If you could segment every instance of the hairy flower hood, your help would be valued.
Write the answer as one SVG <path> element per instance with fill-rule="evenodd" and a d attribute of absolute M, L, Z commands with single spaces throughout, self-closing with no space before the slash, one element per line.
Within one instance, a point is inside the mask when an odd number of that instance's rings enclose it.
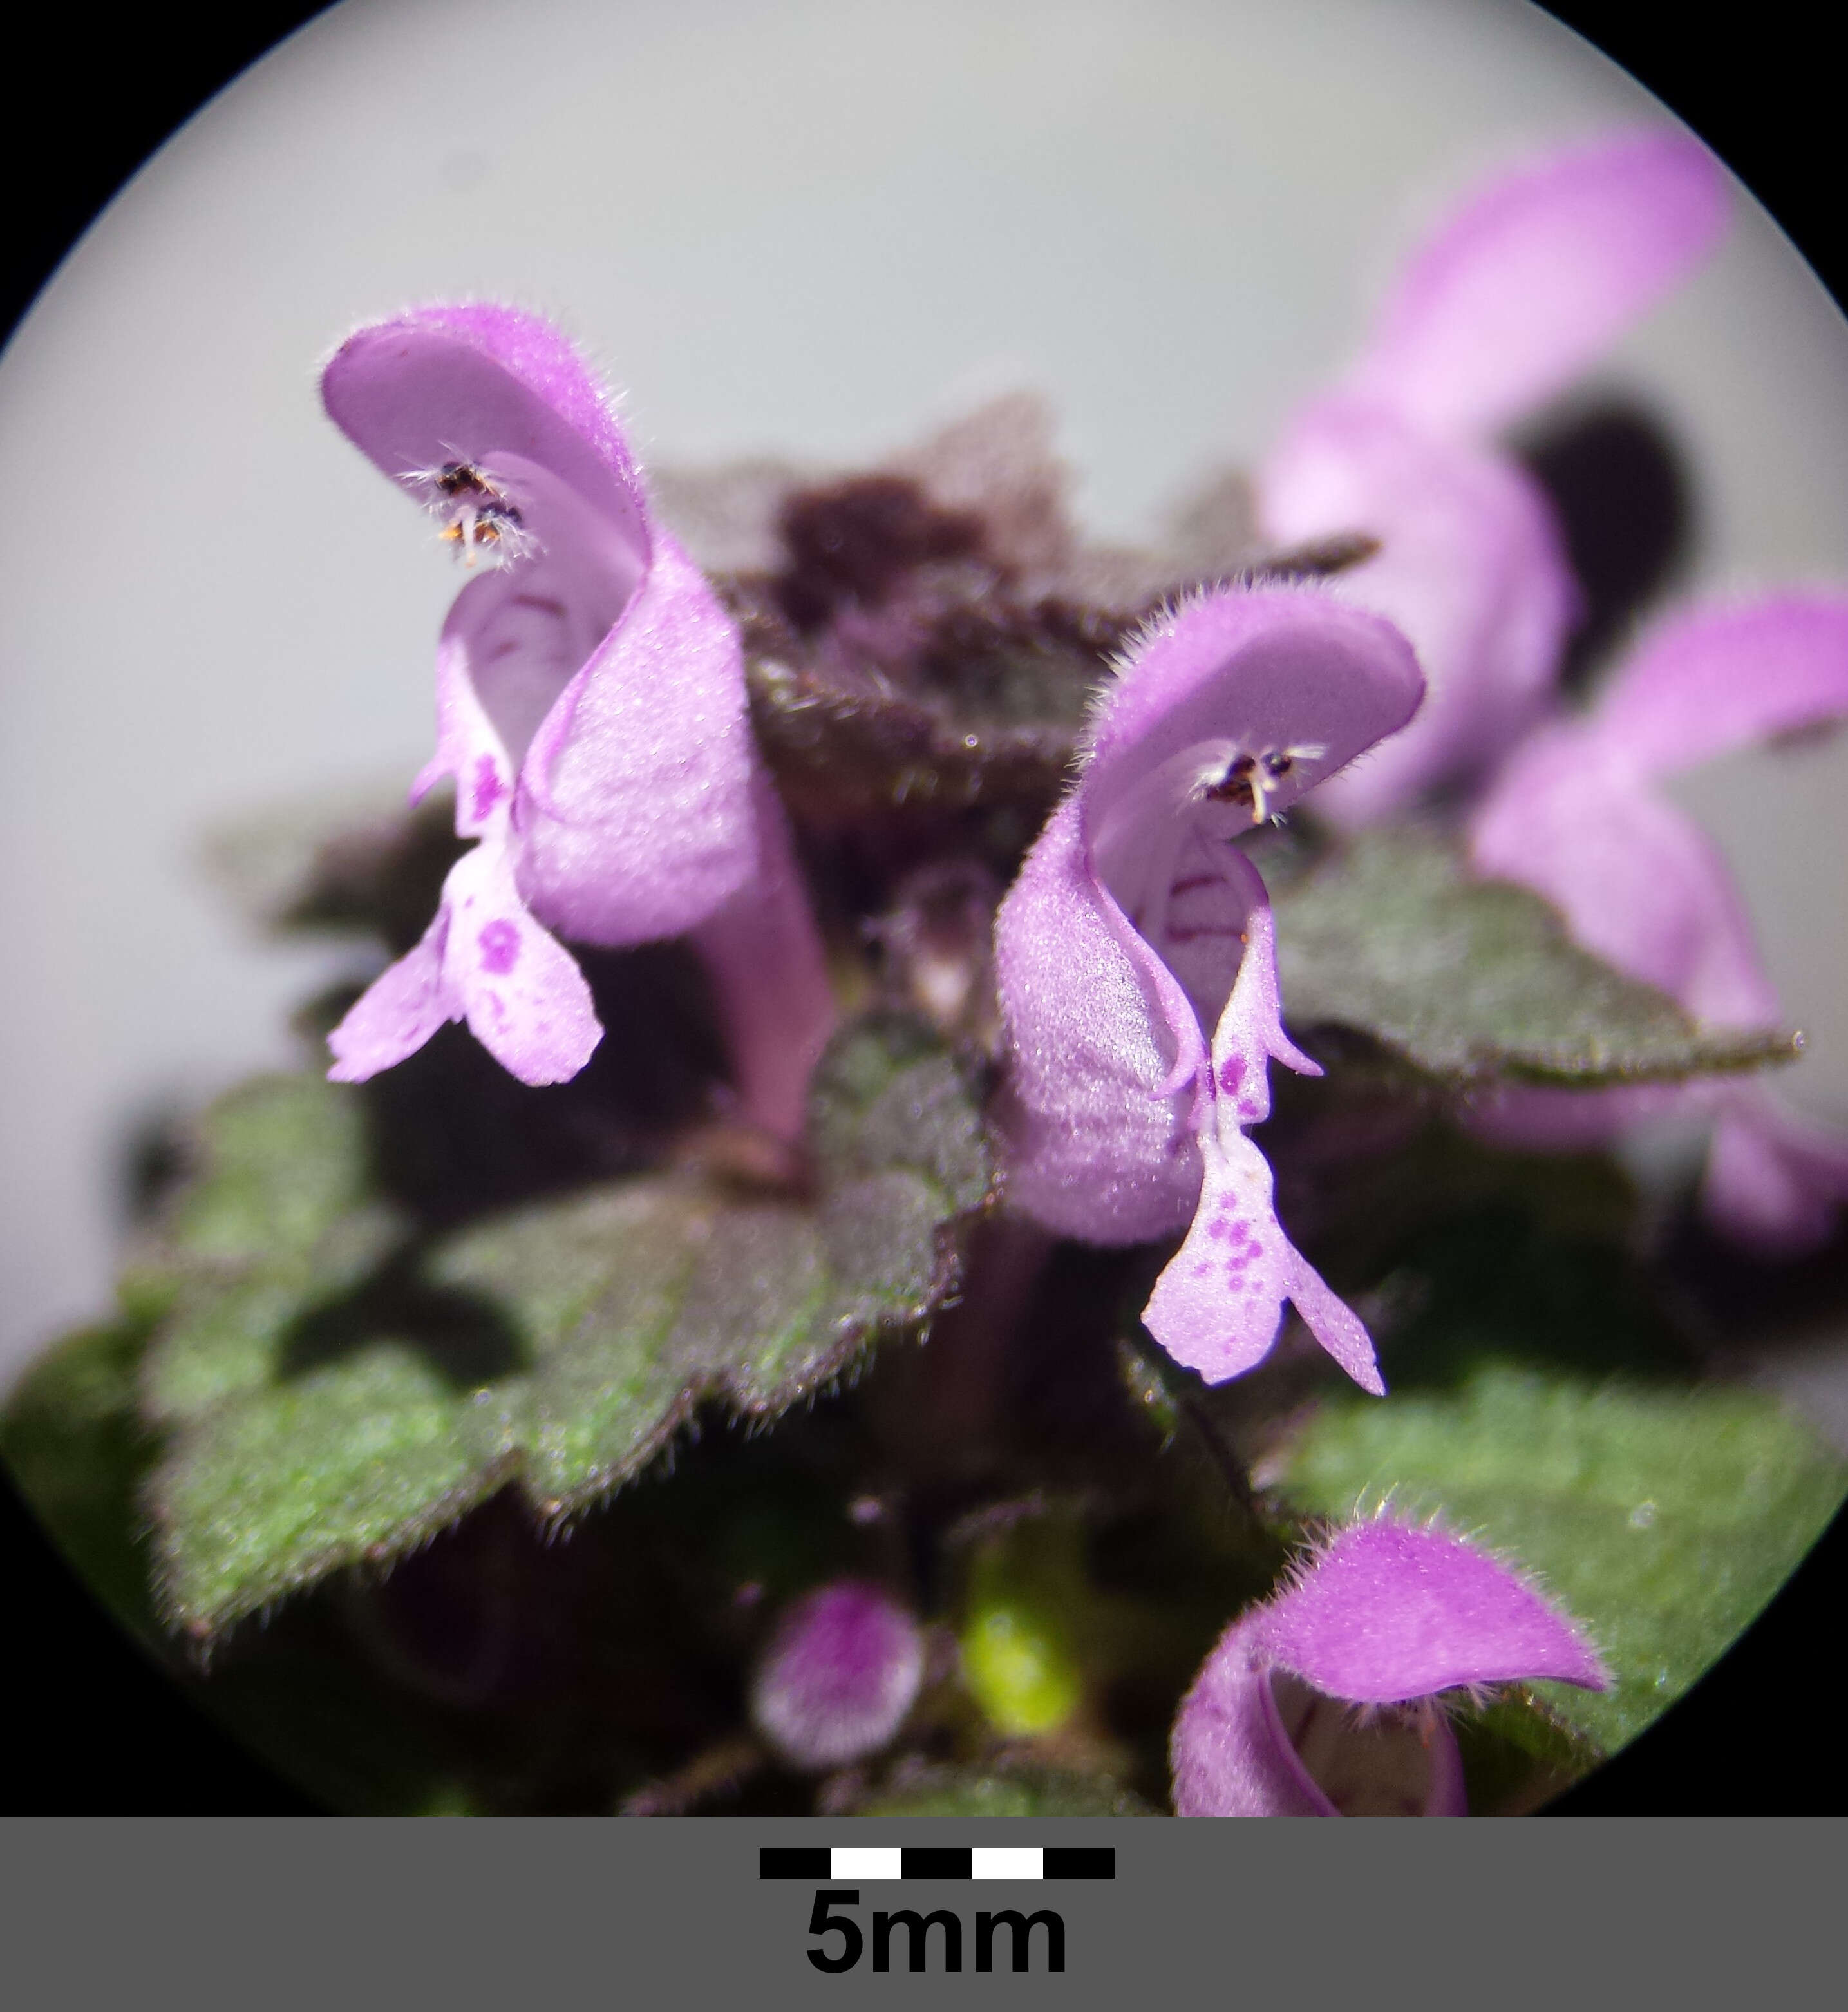
<path fill-rule="evenodd" d="M 1493 437 L 1568 383 L 1700 262 L 1717 241 L 1726 216 L 1723 174 L 1699 143 L 1675 132 L 1652 130 L 1561 153 L 1492 183 L 1463 205 L 1412 257 L 1389 297 L 1369 342 L 1340 383 L 1302 410 L 1261 469 L 1258 497 L 1266 531 L 1285 543 L 1354 530 L 1379 538 L 1380 554 L 1345 576 L 1337 590 L 1392 619 L 1413 642 L 1431 689 L 1418 720 L 1319 797 L 1317 808 L 1350 826 L 1390 815 L 1428 788 L 1472 776 L 1520 736 L 1551 689 L 1580 605 L 1558 528 L 1544 492 Z"/>
<path fill-rule="evenodd" d="M 1184 1817 L 1387 1814 L 1466 1815 L 1461 1759 L 1447 1725 L 1436 1711 L 1362 1725 L 1344 1707 L 1402 1708 L 1450 1691 L 1519 1679 L 1551 1678 L 1601 1690 L 1608 1681 L 1597 1657 L 1576 1628 L 1515 1573 L 1479 1549 L 1440 1532 L 1380 1518 L 1339 1532 L 1280 1594 L 1234 1621 L 1208 1657 L 1178 1713 L 1170 1740 L 1176 1814 Z"/>
<path fill-rule="evenodd" d="M 1316 1073 L 1282 1030 L 1270 907 L 1261 878 L 1236 840 L 1412 715 L 1422 687 L 1405 641 L 1384 621 L 1309 590 L 1221 590 L 1190 601 L 1153 626 L 1132 651 L 1095 714 L 1079 778 L 1030 854 L 997 919 L 997 969 L 1009 1061 L 999 1117 L 1011 1204 L 1059 1233 L 1104 1244 L 1135 1243 L 1194 1225 L 1146 1312 L 1152 1332 L 1177 1357 L 1216 1381 L 1251 1367 L 1270 1347 L 1287 1299 L 1352 1375 L 1380 1388 L 1366 1332 L 1286 1240 L 1272 1211 L 1270 1170 L 1244 1129 L 1268 1115 L 1269 1060 Z"/>
<path fill-rule="evenodd" d="M 582 972 L 550 933 L 616 947 L 694 932 L 721 982 L 753 972 L 764 997 L 753 1017 L 725 1000 L 744 1099 L 761 1120 L 786 1132 L 799 1120 L 801 1081 L 830 1016 L 817 947 L 780 815 L 753 753 L 737 632 L 696 567 L 657 523 L 610 401 L 575 349 L 543 319 L 500 306 L 429 307 L 360 330 L 336 351 L 322 378 L 328 413 L 383 473 L 433 514 L 473 573 L 450 609 L 437 650 L 438 745 L 413 794 L 454 778 L 458 833 L 479 842 L 454 868 L 429 934 L 375 984 L 332 1037 L 336 1078 L 361 1080 L 410 1054 L 447 1020 L 461 1017 L 506 1068 L 530 1084 L 563 1081 L 581 1069 L 601 1034 Z"/>
<path fill-rule="evenodd" d="M 1743 904 L 1723 861 L 1697 826 L 1658 788 L 1659 779 L 1714 761 L 1768 737 L 1848 717 L 1848 600 L 1838 594 L 1793 593 L 1700 606 L 1657 626 L 1609 681 L 1592 712 L 1540 727 L 1512 755 L 1472 815 L 1469 840 L 1478 871 L 1530 886 L 1558 907 L 1577 940 L 1618 969 L 1668 993 L 1697 1021 L 1725 1027 L 1775 1026 L 1780 1002 L 1759 956 Z M 1511 1143 L 1577 1147 L 1604 1143 L 1637 1120 L 1697 1107 L 1712 1110 L 1718 1122 L 1704 1200 L 1720 1227 L 1771 1254 L 1798 1251 L 1827 1237 L 1838 1203 L 1848 1199 L 1848 1140 L 1788 1111 L 1754 1083 L 1720 1081 L 1596 1093 L 1512 1090 L 1479 1114 L 1481 1128 Z"/>

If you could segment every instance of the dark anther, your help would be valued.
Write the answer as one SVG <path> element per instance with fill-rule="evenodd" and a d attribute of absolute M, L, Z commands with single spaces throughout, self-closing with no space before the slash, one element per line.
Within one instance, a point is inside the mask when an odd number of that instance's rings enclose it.
<path fill-rule="evenodd" d="M 1253 780 L 1258 764 L 1250 754 L 1241 754 L 1230 763 L 1219 781 L 1208 787 L 1203 793 L 1207 801 L 1234 803 L 1249 808 L 1254 802 Z M 1267 769 L 1270 761 L 1278 758 L 1267 758 Z"/>

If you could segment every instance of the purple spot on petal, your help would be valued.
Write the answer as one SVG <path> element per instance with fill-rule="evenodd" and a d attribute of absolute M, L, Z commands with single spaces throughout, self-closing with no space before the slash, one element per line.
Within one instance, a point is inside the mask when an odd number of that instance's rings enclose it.
<path fill-rule="evenodd" d="M 504 919 L 497 919 L 483 927 L 479 939 L 482 968 L 491 975 L 504 975 L 512 971 L 520 951 L 518 933 L 514 924 Z"/>
<path fill-rule="evenodd" d="M 1228 1096 L 1236 1093 L 1244 1077 L 1246 1062 L 1242 1056 L 1234 1054 L 1227 1057 L 1221 1067 L 1219 1080 L 1221 1090 Z"/>
<path fill-rule="evenodd" d="M 472 818 L 477 822 L 486 817 L 505 793 L 497 765 L 491 756 L 483 755 L 477 760 L 472 793 Z"/>

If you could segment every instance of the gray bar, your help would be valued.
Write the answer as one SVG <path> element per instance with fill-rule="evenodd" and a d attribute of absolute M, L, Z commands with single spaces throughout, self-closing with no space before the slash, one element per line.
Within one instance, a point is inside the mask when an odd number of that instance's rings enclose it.
<path fill-rule="evenodd" d="M 1030 1901 L 978 1882 L 871 1885 L 828 1903 L 861 1931 L 870 1977 L 876 1909 L 949 1907 L 962 1922 L 970 1987 L 980 1907 L 1051 1908 L 1064 1922 L 1066 1972 L 1006 1975 L 1010 2004 L 1140 2003 L 1159 1985 L 1205 1989 L 1237 2003 L 1270 1994 L 1306 2006 L 1391 2002 L 1400 1986 L 1426 2012 L 1579 2004 L 1801 2004 L 1833 1973 L 1844 1823 L 1831 1819 L 1525 1823 L 990 1821 L 976 1833 L 998 1843 L 1113 1847 L 1116 1877 L 1075 1889 L 1045 1882 Z M 189 2008 L 248 2012 L 254 1982 L 265 2012 L 432 2005 L 500 2012 L 512 2001 L 632 2003 L 638 1992 L 806 2003 L 831 1988 L 806 1955 L 842 1946 L 842 1933 L 811 1936 L 811 1911 L 829 1885 L 760 1878 L 760 1850 L 837 1840 L 839 1822 L 732 1819 L 422 1821 L 242 1819 L 44 1820 L 1 1824 L 10 2002 L 34 2007 L 108 2004 L 181 1978 Z M 852 1834 L 867 1844 L 958 1846 L 971 1838 L 967 1820 L 863 1820 Z M 896 1967 L 877 1988 L 941 1997 L 939 1933 L 921 1982 Z"/>

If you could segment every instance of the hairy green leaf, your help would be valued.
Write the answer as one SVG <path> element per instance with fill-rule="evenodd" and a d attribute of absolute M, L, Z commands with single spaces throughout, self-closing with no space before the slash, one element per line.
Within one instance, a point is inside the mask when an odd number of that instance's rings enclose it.
<path fill-rule="evenodd" d="M 1621 976 L 1570 940 L 1557 914 L 1533 893 L 1506 883 L 1476 881 L 1451 847 L 1426 834 L 1386 832 L 1358 840 L 1276 895 L 1279 966 L 1287 1020 L 1299 1033 L 1321 1023 L 1357 1029 L 1421 1072 L 1461 1084 L 1501 1077 L 1578 1088 L 1745 1069 L 1793 1058 L 1797 1047 L 1792 1034 L 1697 1026 L 1665 994 Z"/>
<path fill-rule="evenodd" d="M 35 1361 L 10 1393 L 0 1420 L 0 1450 L 20 1488 L 62 1552 L 119 1619 L 148 1636 L 156 1633 L 149 1594 L 147 1545 L 136 1496 L 156 1450 L 153 1438 L 136 1414 L 136 1376 L 148 1337 L 145 1323 L 126 1318 L 112 1325 L 84 1329 L 67 1337 Z"/>
<path fill-rule="evenodd" d="M 1395 1514 L 1430 1514 L 1534 1575 L 1541 1586 L 1590 1632 L 1614 1675 L 1612 1689 L 1601 1695 L 1550 1683 L 1534 1686 L 1560 1718 L 1609 1751 L 1633 1737 L 1695 1682 L 1757 1615 L 1824 1529 L 1848 1489 L 1848 1471 L 1771 1400 L 1734 1386 L 1657 1387 L 1485 1365 L 1452 1389 L 1398 1391 L 1384 1401 L 1333 1398 L 1320 1408 L 1291 1450 L 1282 1475 L 1284 1493 L 1303 1511 L 1343 1520 L 1390 1502 Z"/>
<path fill-rule="evenodd" d="M 220 1104 L 204 1126 L 204 1169 L 176 1212 L 166 1261 L 175 1286 L 145 1380 L 148 1410 L 173 1433 L 151 1489 L 167 1607 L 174 1619 L 204 1636 L 345 1564 L 383 1561 L 414 1546 L 511 1479 L 549 1518 L 568 1515 L 636 1475 L 707 1400 L 744 1418 L 766 1420 L 834 1382 L 879 1337 L 917 1329 L 952 1291 L 960 1272 L 959 1222 L 984 1204 L 991 1175 L 974 1093 L 951 1056 L 915 1022 L 885 1015 L 846 1029 L 818 1068 L 810 1098 L 810 1191 L 766 1193 L 691 1169 L 639 1177 L 482 1220 L 427 1247 L 403 1243 L 390 1214 L 368 1200 L 365 1143 L 352 1092 L 302 1078 L 258 1084 Z"/>
<path fill-rule="evenodd" d="M 304 1076 L 260 1077 L 222 1097 L 199 1121 L 193 1150 L 199 1171 L 173 1208 L 159 1243 L 132 1267 L 125 1293 L 131 1305 L 166 1314 L 144 1375 L 144 1407 L 161 1422 L 190 1418 L 237 1391 L 263 1389 L 284 1372 L 291 1340 L 312 1307 L 336 1300 L 374 1271 L 405 1234 L 398 1216 L 372 1196 L 363 1112 L 356 1093 Z"/>

